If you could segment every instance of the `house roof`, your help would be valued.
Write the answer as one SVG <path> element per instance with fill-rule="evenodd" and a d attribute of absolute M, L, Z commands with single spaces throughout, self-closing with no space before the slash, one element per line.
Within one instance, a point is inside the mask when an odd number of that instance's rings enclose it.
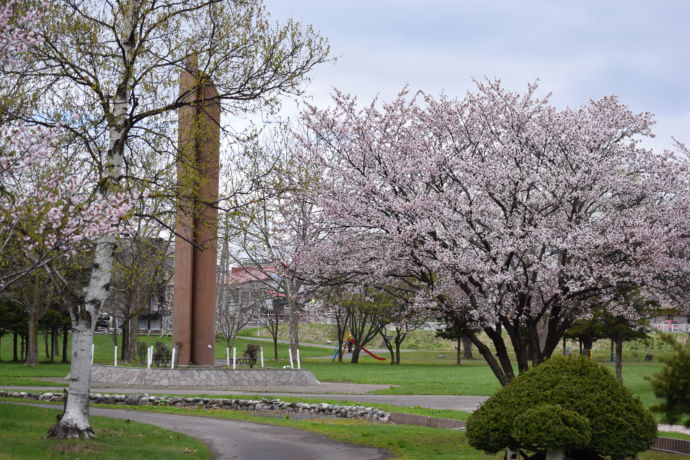
<path fill-rule="evenodd" d="M 227 276 L 225 284 L 229 284 L 233 286 L 237 286 L 246 283 L 269 279 L 270 278 L 277 279 L 279 278 L 275 266 L 251 266 L 247 267 L 231 267 L 231 273 Z"/>

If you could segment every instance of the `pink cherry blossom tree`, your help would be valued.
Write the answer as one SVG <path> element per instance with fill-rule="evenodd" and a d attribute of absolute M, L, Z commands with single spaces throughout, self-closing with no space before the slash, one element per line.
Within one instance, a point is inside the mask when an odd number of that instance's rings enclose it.
<path fill-rule="evenodd" d="M 586 315 L 594 305 L 604 305 L 617 315 L 635 314 L 622 302 L 611 302 L 632 285 L 661 300 L 684 297 L 679 280 L 687 280 L 690 202 L 687 158 L 669 152 L 655 153 L 641 146 L 640 137 L 651 135 L 652 115 L 634 113 L 613 96 L 592 101 L 580 108 L 559 110 L 537 95 L 537 84 L 531 84 L 523 95 L 505 90 L 498 81 L 487 81 L 460 100 L 403 92 L 388 104 L 375 101 L 361 109 L 355 98 L 337 92 L 333 109 L 311 108 L 302 115 L 308 132 L 301 136 L 304 164 L 323 171 L 312 196 L 330 236 L 301 250 L 301 267 L 323 277 L 347 276 L 374 283 L 386 278 L 419 282 L 418 307 L 460 313 L 468 320 L 468 335 L 503 385 L 514 379 L 513 365 L 523 372 L 551 355 L 571 321 Z M 482 330 L 492 343 L 490 348 L 474 331 Z M 514 362 L 508 352 L 510 344 L 515 353 Z"/>

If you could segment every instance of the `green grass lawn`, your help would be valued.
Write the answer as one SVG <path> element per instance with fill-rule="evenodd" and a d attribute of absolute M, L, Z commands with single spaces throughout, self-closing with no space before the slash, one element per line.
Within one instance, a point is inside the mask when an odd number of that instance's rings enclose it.
<path fill-rule="evenodd" d="M 402 459 L 415 460 L 446 460 L 455 459 L 478 460 L 499 458 L 503 457 L 484 454 L 469 446 L 464 433 L 460 431 L 401 425 L 378 424 L 352 419 L 329 419 L 295 420 L 288 417 L 276 418 L 256 416 L 240 411 L 177 408 L 169 407 L 137 406 L 137 410 L 152 410 L 161 412 L 225 418 L 291 427 L 321 433 L 334 440 L 377 448 L 385 449 Z"/>
<path fill-rule="evenodd" d="M 187 459 L 208 458 L 208 453 L 203 446 L 192 443 L 183 436 L 143 425 L 99 417 L 90 417 L 98 438 L 91 441 L 54 441 L 41 438 L 54 418 L 54 410 L 9 406 L 0 404 L 0 433 L 21 431 L 23 436 L 2 436 L 3 441 L 0 445 L 0 458 L 34 459 L 60 457 L 73 458 L 77 455 L 81 458 L 124 458 L 175 459 L 182 455 Z M 241 411 L 178 408 L 174 407 L 134 406 L 129 409 L 233 419 L 258 423 L 286 426 L 321 433 L 334 440 L 388 450 L 400 459 L 415 460 L 449 460 L 454 459 L 477 460 L 502 458 L 502 453 L 491 455 L 480 452 L 469 446 L 464 432 L 460 431 L 411 426 L 379 424 L 349 419 L 327 419 L 293 420 L 289 416 L 278 418 L 257 416 Z M 639 460 L 674 460 L 686 457 L 650 451 L 640 454 Z M 117 445 L 117 456 L 110 455 L 113 445 Z M 96 405 L 100 407 L 123 408 L 119 406 Z M 136 442 L 145 436 L 147 443 Z M 148 446 L 153 450 L 149 452 L 144 450 Z"/>
<path fill-rule="evenodd" d="M 319 380 L 326 381 L 393 385 L 388 389 L 376 392 L 382 394 L 436 394 L 459 395 L 492 395 L 500 386 L 489 368 L 482 359 L 464 360 L 462 366 L 455 366 L 451 354 L 438 358 L 444 353 L 434 352 L 412 351 L 404 354 L 402 365 L 392 367 L 388 361 L 377 361 L 363 353 L 359 364 L 341 363 L 319 358 L 330 354 L 330 350 L 316 347 L 301 347 L 302 365 L 312 371 Z M 47 385 L 46 379 L 64 377 L 69 371 L 69 366 L 64 364 L 42 364 L 33 368 L 17 363 L 1 362 L 0 367 L 0 385 Z M 650 407 L 657 403 L 650 384 L 645 378 L 659 371 L 661 364 L 656 361 L 650 362 L 633 361 L 624 363 L 624 384 L 635 394 L 640 397 L 645 406 Z M 287 363 L 287 344 L 279 344 L 279 361 L 272 361 L 272 343 L 253 340 L 249 337 L 239 337 L 236 343 L 238 357 L 250 342 L 264 347 L 266 367 L 281 367 Z M 112 364 L 113 346 L 111 335 L 97 334 L 94 339 L 96 352 L 95 363 Z M 142 336 L 139 340 L 152 344 L 159 340 L 170 343 L 170 337 Z M 9 358 L 11 341 L 3 340 L 1 348 L 3 359 Z M 216 355 L 220 358 L 225 358 L 225 342 L 216 343 Z M 594 357 L 612 370 L 614 365 L 605 361 L 607 353 L 599 352 Z"/>
<path fill-rule="evenodd" d="M 321 433 L 334 440 L 388 450 L 399 458 L 407 460 L 478 460 L 503 458 L 503 452 L 493 455 L 481 452 L 468 445 L 467 439 L 463 431 L 403 425 L 380 424 L 350 419 L 327 419 L 293 420 L 288 417 L 280 418 L 261 417 L 238 411 L 181 408 L 171 407 L 135 406 L 135 410 L 149 410 L 161 412 L 234 419 L 260 423 L 287 426 Z M 638 460 L 679 460 L 688 457 L 652 451 L 639 454 Z"/>
<path fill-rule="evenodd" d="M 206 446 L 199 441 L 182 434 L 145 424 L 101 417 L 89 417 L 97 437 L 91 440 L 54 440 L 45 438 L 47 430 L 55 420 L 56 410 L 5 404 L 0 404 L 0 459 L 33 459 L 68 458 L 114 460 L 125 458 L 155 460 L 183 459 L 192 460 L 211 459 L 212 455 Z"/>
<path fill-rule="evenodd" d="M 102 364 L 112 364 L 114 356 L 114 346 L 111 334 L 94 334 L 95 351 L 94 362 Z M 248 343 L 252 343 L 263 347 L 266 363 L 272 362 L 274 354 L 273 344 L 269 342 L 254 340 L 250 338 L 241 337 L 236 340 L 237 357 L 241 357 Z M 12 342 L 6 335 L 0 344 L 0 362 L 9 362 L 12 358 Z M 330 355 L 331 350 L 315 347 L 300 347 L 300 356 L 306 358 Z M 150 346 L 154 345 L 158 340 L 171 347 L 172 342 L 171 336 L 165 336 L 161 337 L 156 335 L 149 336 L 143 335 L 138 337 L 138 341 L 143 342 Z M 215 346 L 215 354 L 217 358 L 225 358 L 227 345 L 224 340 L 218 339 Z M 49 358 L 46 354 L 42 335 L 39 335 L 39 361 L 47 362 Z M 278 344 L 278 354 L 281 361 L 288 360 L 288 344 Z M 119 349 L 121 350 L 121 343 L 122 337 L 118 336 Z M 63 356 L 57 356 L 56 361 L 60 362 Z M 68 344 L 71 352 L 71 339 Z"/>
<path fill-rule="evenodd" d="M 57 384 L 52 381 L 47 381 L 42 379 L 60 379 L 66 376 L 70 369 L 69 364 L 41 364 L 37 366 L 27 366 L 22 363 L 2 362 L 0 365 L 0 385 L 37 386 L 53 386 L 57 385 L 61 386 L 65 384 Z"/>

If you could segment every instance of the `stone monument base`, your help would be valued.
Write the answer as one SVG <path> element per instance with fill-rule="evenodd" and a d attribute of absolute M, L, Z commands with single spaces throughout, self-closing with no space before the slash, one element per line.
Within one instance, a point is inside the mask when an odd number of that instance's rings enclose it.
<path fill-rule="evenodd" d="M 207 387 L 212 388 L 298 386 L 313 386 L 321 384 L 309 370 L 285 369 L 242 369 L 206 368 L 179 368 L 175 369 L 155 368 L 120 367 L 93 365 L 91 373 L 92 385 L 113 387 L 180 388 L 200 388 Z"/>

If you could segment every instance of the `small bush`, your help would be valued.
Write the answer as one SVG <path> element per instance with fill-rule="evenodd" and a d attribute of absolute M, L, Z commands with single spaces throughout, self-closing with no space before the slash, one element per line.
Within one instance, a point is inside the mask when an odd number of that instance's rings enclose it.
<path fill-rule="evenodd" d="M 154 346 L 153 361 L 158 364 L 166 364 L 170 362 L 172 352 L 164 342 L 157 341 Z"/>
<path fill-rule="evenodd" d="M 260 351 L 260 346 L 255 344 L 247 344 L 247 346 L 245 350 L 243 355 L 245 358 L 249 358 L 255 360 L 257 359 L 259 351 Z"/>
<path fill-rule="evenodd" d="M 148 345 L 144 342 L 137 342 L 136 345 L 136 350 L 137 356 L 140 362 L 143 363 L 146 361 L 147 357 L 148 349 Z"/>
<path fill-rule="evenodd" d="M 588 444 L 583 449 L 593 453 L 619 458 L 633 455 L 650 447 L 656 436 L 656 424 L 650 413 L 642 405 L 626 388 L 618 384 L 612 374 L 602 366 L 580 356 L 567 357 L 557 356 L 521 375 L 486 401 L 468 420 L 467 435 L 471 446 L 493 454 L 506 447 L 517 448 L 522 444 L 513 434 L 522 434 L 516 422 L 523 416 L 535 423 L 541 423 L 541 429 L 546 430 L 548 421 L 530 417 L 527 412 L 543 404 L 556 405 L 575 413 L 589 422 L 591 434 Z M 524 435 L 531 435 L 540 428 L 535 427 Z M 578 421 L 570 419 L 565 424 L 577 425 Z"/>

